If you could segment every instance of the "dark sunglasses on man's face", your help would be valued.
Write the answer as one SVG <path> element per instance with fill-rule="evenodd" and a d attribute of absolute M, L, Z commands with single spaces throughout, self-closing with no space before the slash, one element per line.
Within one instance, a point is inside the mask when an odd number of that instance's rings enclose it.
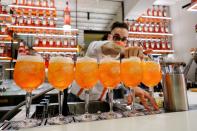
<path fill-rule="evenodd" d="M 127 37 L 125 37 L 121 38 L 119 34 L 114 34 L 113 36 L 113 40 L 116 41 L 124 41 L 122 42 L 127 41 Z"/>

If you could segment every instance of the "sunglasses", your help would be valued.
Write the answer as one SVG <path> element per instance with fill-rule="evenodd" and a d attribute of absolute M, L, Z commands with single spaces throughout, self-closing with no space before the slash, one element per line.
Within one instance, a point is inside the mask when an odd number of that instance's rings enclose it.
<path fill-rule="evenodd" d="M 121 38 L 119 34 L 114 34 L 113 36 L 113 40 L 116 41 L 124 41 L 122 42 L 127 41 L 127 37 L 125 37 Z"/>

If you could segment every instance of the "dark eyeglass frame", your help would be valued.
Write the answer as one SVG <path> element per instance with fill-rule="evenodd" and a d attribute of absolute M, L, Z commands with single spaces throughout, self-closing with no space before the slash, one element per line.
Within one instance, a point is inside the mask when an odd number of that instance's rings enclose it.
<path fill-rule="evenodd" d="M 128 39 L 129 38 L 125 37 L 121 38 L 119 34 L 114 34 L 113 36 L 113 40 L 116 41 L 120 41 L 125 42 L 126 41 L 127 43 Z"/>

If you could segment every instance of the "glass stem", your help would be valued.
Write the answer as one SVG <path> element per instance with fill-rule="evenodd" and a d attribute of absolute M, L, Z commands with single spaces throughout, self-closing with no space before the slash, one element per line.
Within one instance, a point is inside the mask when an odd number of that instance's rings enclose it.
<path fill-rule="evenodd" d="M 64 95 L 63 91 L 59 91 L 58 97 L 59 107 L 59 116 L 62 116 L 62 109 L 63 105 Z"/>
<path fill-rule="evenodd" d="M 108 89 L 108 94 L 109 100 L 110 112 L 113 112 L 113 90 L 112 89 Z"/>
<path fill-rule="evenodd" d="M 32 97 L 32 93 L 31 92 L 27 92 L 26 95 L 26 118 L 29 119 L 30 119 L 30 108 L 32 100 L 31 95 Z"/>
<path fill-rule="evenodd" d="M 135 110 L 135 105 L 134 107 L 135 99 L 135 90 L 131 88 L 129 88 L 130 96 L 132 97 L 131 110 L 133 113 Z"/>
<path fill-rule="evenodd" d="M 85 114 L 88 114 L 89 113 L 88 109 L 89 105 L 89 90 L 86 90 L 85 93 Z"/>
<path fill-rule="evenodd" d="M 153 87 L 149 87 L 149 92 L 151 97 L 152 96 L 154 99 L 154 88 Z"/>

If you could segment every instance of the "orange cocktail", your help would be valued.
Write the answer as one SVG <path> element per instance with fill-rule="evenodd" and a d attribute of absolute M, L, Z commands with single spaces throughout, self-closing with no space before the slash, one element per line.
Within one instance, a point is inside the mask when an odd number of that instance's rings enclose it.
<path fill-rule="evenodd" d="M 119 60 L 110 59 L 106 58 L 106 59 L 101 60 L 101 62 L 99 66 L 99 79 L 103 85 L 105 87 L 110 89 L 114 89 L 120 82 L 120 64 Z"/>
<path fill-rule="evenodd" d="M 93 86 L 97 83 L 98 79 L 98 65 L 96 60 L 91 58 L 85 57 L 83 58 L 79 58 L 79 60 L 77 60 L 76 64 L 75 79 L 78 84 L 79 84 L 80 88 L 83 88 L 88 90 L 89 89 L 93 88 Z"/>
<path fill-rule="evenodd" d="M 121 80 L 124 84 L 130 88 L 133 88 L 139 85 L 142 80 L 142 69 L 141 60 L 139 58 L 135 57 L 132 57 L 128 59 L 123 59 L 121 63 L 121 68 L 120 66 L 121 73 L 120 71 Z"/>
<path fill-rule="evenodd" d="M 160 64 L 156 63 L 158 62 L 150 61 L 146 61 L 142 63 L 143 67 L 142 65 L 143 69 L 143 77 L 142 82 L 147 86 L 150 88 L 152 88 L 158 84 L 161 80 L 162 74 L 161 76 L 161 71 Z"/>
<path fill-rule="evenodd" d="M 24 90 L 28 92 L 31 92 L 44 82 L 45 74 L 45 66 L 43 61 L 41 57 L 37 56 L 20 56 L 17 60 L 14 71 L 14 76 L 13 74 L 14 80 L 18 86 L 19 86 Z"/>
<path fill-rule="evenodd" d="M 50 84 L 54 86 L 54 88 L 55 88 L 62 91 L 69 86 L 72 82 L 74 78 L 74 64 L 71 58 L 66 58 L 62 57 L 58 56 L 60 57 L 52 57 L 49 64 L 48 71 L 48 80 Z"/>

